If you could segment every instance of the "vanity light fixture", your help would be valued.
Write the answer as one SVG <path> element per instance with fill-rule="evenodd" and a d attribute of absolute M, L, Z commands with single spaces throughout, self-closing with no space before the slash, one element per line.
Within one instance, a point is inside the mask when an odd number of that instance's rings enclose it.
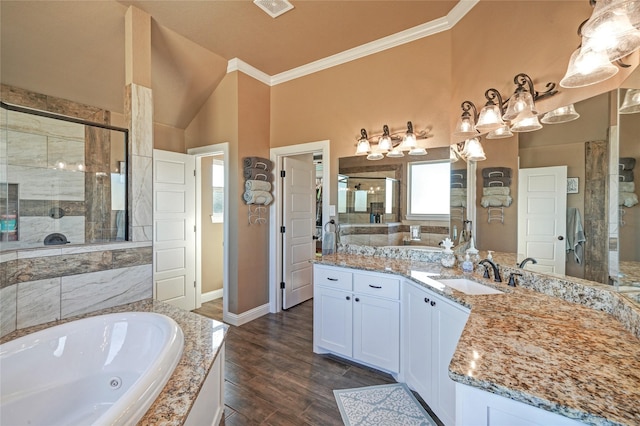
<path fill-rule="evenodd" d="M 547 90 L 541 93 L 535 90 L 532 79 L 526 73 L 519 73 L 514 78 L 514 82 L 517 86 L 513 95 L 509 98 L 506 110 L 502 118 L 506 120 L 512 121 L 516 120 L 521 113 L 529 114 L 527 113 L 537 114 L 537 110 L 535 106 L 535 101 L 555 95 L 558 92 L 555 89 L 556 84 L 551 82 L 546 85 Z"/>
<path fill-rule="evenodd" d="M 421 131 L 414 131 L 412 122 L 408 120 L 406 131 L 391 133 L 387 124 L 383 126 L 383 131 L 381 135 L 369 136 L 364 128 L 360 130 L 360 135 L 357 140 L 356 147 L 356 155 L 367 155 L 367 160 L 378 160 L 383 159 L 385 155 L 392 158 L 404 157 L 403 151 L 408 151 L 408 154 L 413 156 L 420 155 L 427 155 L 427 150 L 419 145 L 417 140 L 426 139 L 430 137 L 428 128 Z"/>
<path fill-rule="evenodd" d="M 488 101 L 482 109 L 479 116 L 475 129 L 480 132 L 490 132 L 500 128 L 505 125 L 505 124 L 502 118 L 503 106 L 502 98 L 499 92 L 494 88 L 490 88 L 485 92 L 485 96 Z M 498 105 L 493 101 L 497 99 Z"/>
<path fill-rule="evenodd" d="M 571 104 L 566 106 L 560 107 L 546 113 L 540 121 L 546 124 L 557 124 L 569 122 L 575 120 L 581 116 L 575 109 L 574 105 Z"/>
<path fill-rule="evenodd" d="M 453 136 L 457 138 L 470 138 L 478 135 L 478 132 L 475 127 L 476 120 L 478 119 L 478 115 L 476 107 L 471 101 L 466 100 L 460 104 L 463 112 L 458 120 L 454 131 Z"/>
<path fill-rule="evenodd" d="M 629 114 L 636 113 L 640 112 L 640 89 L 627 89 L 625 95 L 624 100 L 619 110 L 620 114 Z"/>
<path fill-rule="evenodd" d="M 360 132 L 361 136 L 357 143 L 357 146 L 355 155 L 366 155 L 371 153 L 371 148 L 369 143 L 367 133 L 366 131 L 363 127 Z"/>
<path fill-rule="evenodd" d="M 507 124 L 505 124 L 499 128 L 488 133 L 486 136 L 487 139 L 499 139 L 508 138 L 514 136 L 509 127 Z"/>

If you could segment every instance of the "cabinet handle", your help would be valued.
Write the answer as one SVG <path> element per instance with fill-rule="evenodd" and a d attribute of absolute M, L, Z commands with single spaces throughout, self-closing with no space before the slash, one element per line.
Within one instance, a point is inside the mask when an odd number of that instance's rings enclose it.
<path fill-rule="evenodd" d="M 430 304 L 431 306 L 435 306 L 436 304 L 436 302 L 435 301 L 431 301 Z"/>
<path fill-rule="evenodd" d="M 330 281 L 339 281 L 337 280 L 339 279 L 335 278 L 328 277 L 327 279 Z"/>
<path fill-rule="evenodd" d="M 371 285 L 370 283 L 369 287 L 376 289 L 380 289 L 383 287 L 381 286 Z"/>
<path fill-rule="evenodd" d="M 424 301 L 425 303 L 429 303 L 430 301 L 430 299 L 426 297 L 425 296 Z"/>
<path fill-rule="evenodd" d="M 351 300 L 351 297 L 350 296 L 346 296 L 346 300 Z"/>
<path fill-rule="evenodd" d="M 360 299 L 356 297 L 355 300 L 357 302 L 361 301 L 360 300 Z"/>

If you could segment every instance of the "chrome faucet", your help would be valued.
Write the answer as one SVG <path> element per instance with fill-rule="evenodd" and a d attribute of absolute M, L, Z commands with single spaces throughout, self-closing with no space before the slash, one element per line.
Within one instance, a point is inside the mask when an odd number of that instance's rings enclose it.
<path fill-rule="evenodd" d="M 479 263 L 485 267 L 485 273 L 484 277 L 489 279 L 489 272 L 487 264 L 489 264 L 493 270 L 494 276 L 494 281 L 497 282 L 502 282 L 502 280 L 498 266 L 492 261 L 488 259 L 484 259 L 479 262 Z"/>
<path fill-rule="evenodd" d="M 522 269 L 524 269 L 525 265 L 529 262 L 530 262 L 533 264 L 537 264 L 537 260 L 533 258 L 529 257 L 527 258 L 526 258 L 519 264 L 519 268 Z"/>

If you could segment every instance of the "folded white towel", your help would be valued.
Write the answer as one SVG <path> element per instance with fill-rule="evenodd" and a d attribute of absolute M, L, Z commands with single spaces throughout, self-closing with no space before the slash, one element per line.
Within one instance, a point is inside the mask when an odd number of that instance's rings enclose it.
<path fill-rule="evenodd" d="M 618 204 L 620 205 L 624 205 L 626 207 L 631 207 L 639 203 L 638 198 L 638 197 L 635 193 L 629 192 L 620 192 L 619 195 L 619 200 Z"/>
<path fill-rule="evenodd" d="M 619 192 L 631 192 L 629 193 L 635 192 L 635 183 L 633 182 L 619 182 L 618 184 L 618 188 Z"/>
<path fill-rule="evenodd" d="M 244 191 L 243 198 L 246 204 L 255 204 L 266 205 L 270 204 L 273 200 L 272 194 L 266 191 Z"/>
<path fill-rule="evenodd" d="M 503 196 L 509 196 L 510 194 L 510 188 L 508 187 L 483 187 L 483 195 L 486 196 L 492 196 L 496 195 Z"/>
<path fill-rule="evenodd" d="M 272 186 L 270 182 L 262 180 L 246 180 L 245 183 L 245 190 L 248 191 L 265 191 L 270 192 Z"/>
<path fill-rule="evenodd" d="M 465 188 L 451 188 L 450 191 L 450 195 L 453 196 L 462 196 L 466 197 L 467 193 L 467 189 Z"/>
<path fill-rule="evenodd" d="M 466 196 L 462 197 L 463 196 L 451 196 L 450 199 L 450 206 L 453 207 L 466 207 L 467 203 L 467 199 Z"/>
<path fill-rule="evenodd" d="M 489 207 L 507 207 L 511 205 L 512 201 L 512 196 L 504 196 L 494 195 L 492 196 L 483 196 L 481 200 L 481 205 L 486 208 Z"/>

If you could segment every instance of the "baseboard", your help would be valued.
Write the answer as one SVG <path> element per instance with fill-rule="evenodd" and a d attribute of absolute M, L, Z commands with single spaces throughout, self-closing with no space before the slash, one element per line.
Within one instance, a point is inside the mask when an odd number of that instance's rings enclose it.
<path fill-rule="evenodd" d="M 267 303 L 240 314 L 226 313 L 224 316 L 223 321 L 228 324 L 236 326 L 240 326 L 260 317 L 269 313 L 269 304 Z"/>
<path fill-rule="evenodd" d="M 201 302 L 203 303 L 212 301 L 223 297 L 223 289 L 219 289 L 217 290 L 216 290 L 204 293 L 201 296 Z"/>

